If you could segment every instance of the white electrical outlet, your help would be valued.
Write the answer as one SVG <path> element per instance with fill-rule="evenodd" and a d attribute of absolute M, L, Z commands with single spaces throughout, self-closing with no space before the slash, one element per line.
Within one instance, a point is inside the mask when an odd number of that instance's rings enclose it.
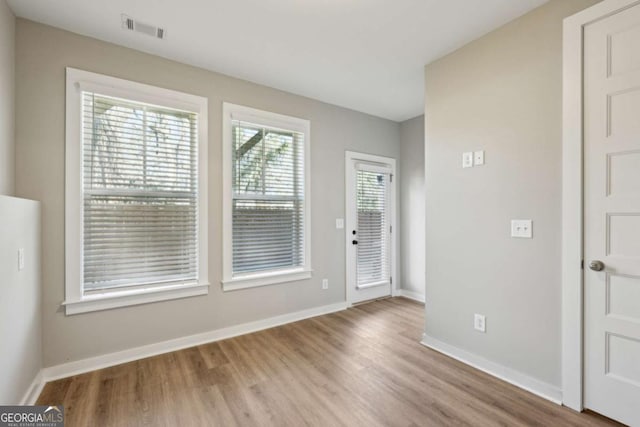
<path fill-rule="evenodd" d="M 475 151 L 474 154 L 474 166 L 484 165 L 484 157 L 485 159 L 484 151 Z"/>
<path fill-rule="evenodd" d="M 344 219 L 342 218 L 337 218 L 336 221 L 336 229 L 344 229 Z"/>
<path fill-rule="evenodd" d="M 18 269 L 19 271 L 23 270 L 25 266 L 24 254 L 24 250 L 25 249 L 21 248 L 19 249 L 18 250 Z"/>
<path fill-rule="evenodd" d="M 474 329 L 481 332 L 486 332 L 486 319 L 484 315 L 479 314 L 475 314 L 474 317 Z"/>
<path fill-rule="evenodd" d="M 329 286 L 328 279 L 323 279 L 322 282 L 322 288 L 323 290 L 327 290 Z"/>

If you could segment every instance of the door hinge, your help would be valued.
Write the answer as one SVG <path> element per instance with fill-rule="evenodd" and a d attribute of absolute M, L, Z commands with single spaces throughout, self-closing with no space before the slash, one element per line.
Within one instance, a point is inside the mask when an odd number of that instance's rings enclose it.
<path fill-rule="evenodd" d="M 389 175 L 390 179 L 391 184 L 393 181 L 393 174 L 391 174 Z"/>
<path fill-rule="evenodd" d="M 390 227 L 390 233 L 394 232 L 393 231 L 393 229 L 391 225 Z"/>
<path fill-rule="evenodd" d="M 581 269 L 584 270 L 584 260 L 581 260 Z"/>
<path fill-rule="evenodd" d="M 393 284 L 393 280 L 391 276 L 390 279 L 390 284 Z"/>

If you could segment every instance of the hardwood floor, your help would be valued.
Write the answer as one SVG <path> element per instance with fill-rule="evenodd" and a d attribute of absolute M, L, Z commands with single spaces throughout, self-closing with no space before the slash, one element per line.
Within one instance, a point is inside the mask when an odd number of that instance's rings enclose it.
<path fill-rule="evenodd" d="M 419 344 L 423 326 L 423 306 L 402 298 L 393 298 L 360 305 L 349 310 L 302 321 L 259 332 L 100 370 L 48 383 L 38 399 L 38 404 L 64 404 L 67 426 L 205 426 L 209 425 L 232 426 L 438 426 L 442 425 L 507 426 L 598 426 L 615 424 L 595 414 L 580 414 L 556 405 L 429 349 Z"/>

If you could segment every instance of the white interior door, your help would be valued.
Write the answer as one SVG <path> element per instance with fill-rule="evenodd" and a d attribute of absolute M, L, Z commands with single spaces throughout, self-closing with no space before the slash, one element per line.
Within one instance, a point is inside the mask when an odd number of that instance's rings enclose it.
<path fill-rule="evenodd" d="M 394 201 L 393 163 L 374 162 L 356 158 L 347 159 L 348 164 L 347 183 L 347 297 L 349 302 L 354 303 L 392 295 L 392 287 L 394 242 L 392 236 L 393 231 Z"/>
<path fill-rule="evenodd" d="M 640 6 L 637 5 L 584 27 L 584 71 L 585 217 L 585 273 L 585 376 L 584 405 L 588 408 L 629 425 L 640 426 Z"/>

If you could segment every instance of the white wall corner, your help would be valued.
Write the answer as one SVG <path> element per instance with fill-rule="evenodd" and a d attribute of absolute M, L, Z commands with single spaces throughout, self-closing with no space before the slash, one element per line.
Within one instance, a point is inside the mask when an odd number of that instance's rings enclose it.
<path fill-rule="evenodd" d="M 404 289 L 399 289 L 398 293 L 400 297 L 401 296 L 418 302 L 425 303 L 425 295 L 422 293 Z"/>
<path fill-rule="evenodd" d="M 521 372 L 504 366 L 467 351 L 441 341 L 435 338 L 431 337 L 425 333 L 422 339 L 421 344 L 470 366 L 480 370 L 495 377 L 552 402 L 562 406 L 562 392 L 560 388 L 551 384 L 541 381 Z"/>
<path fill-rule="evenodd" d="M 23 397 L 19 403 L 21 405 L 34 405 L 36 402 L 46 383 L 44 379 L 42 370 L 39 370 L 34 379 L 24 394 Z"/>

